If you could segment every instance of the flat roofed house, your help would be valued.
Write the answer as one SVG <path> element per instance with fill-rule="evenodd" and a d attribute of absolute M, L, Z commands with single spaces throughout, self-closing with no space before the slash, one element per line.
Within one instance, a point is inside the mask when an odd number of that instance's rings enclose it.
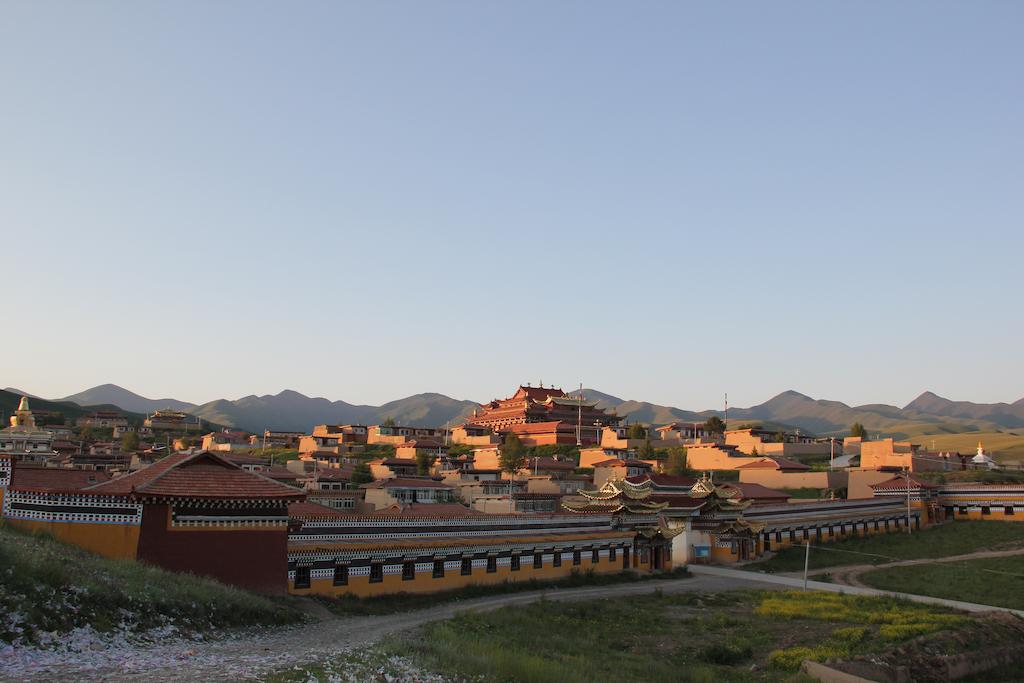
<path fill-rule="evenodd" d="M 430 479 L 407 477 L 386 478 L 362 486 L 366 493 L 364 499 L 367 506 L 372 506 L 372 510 L 381 510 L 395 505 L 452 503 L 457 501 L 456 490 L 452 485 Z"/>
<path fill-rule="evenodd" d="M 414 460 L 420 455 L 432 456 L 436 458 L 441 458 L 447 455 L 448 451 L 448 447 L 441 442 L 431 438 L 421 437 L 408 441 L 404 442 L 395 446 L 395 457 L 401 459 L 409 459 Z"/>

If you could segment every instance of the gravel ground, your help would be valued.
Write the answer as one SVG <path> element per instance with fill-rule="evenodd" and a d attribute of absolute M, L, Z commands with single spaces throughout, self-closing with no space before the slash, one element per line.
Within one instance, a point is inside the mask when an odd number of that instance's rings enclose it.
<path fill-rule="evenodd" d="M 584 600 L 655 592 L 715 592 L 743 588 L 780 588 L 766 584 L 751 586 L 752 581 L 702 575 L 693 578 L 567 589 L 553 589 L 496 596 L 446 604 L 420 611 L 369 617 L 336 618 L 295 627 L 232 633 L 212 640 L 185 639 L 172 633 L 147 634 L 145 642 L 131 642 L 123 635 L 102 638 L 86 628 L 61 639 L 61 645 L 45 650 L 9 647 L 0 651 L 0 681 L 53 681 L 61 678 L 73 681 L 175 681 L 190 680 L 219 681 L 258 680 L 271 673 L 343 660 L 352 663 L 357 671 L 332 670 L 327 680 L 367 680 L 368 668 L 379 667 L 377 680 L 428 681 L 435 679 L 415 670 L 410 663 L 396 659 L 385 663 L 359 661 L 360 653 L 386 636 L 410 630 L 430 622 L 449 618 L 465 610 L 488 610 L 540 600 Z"/>

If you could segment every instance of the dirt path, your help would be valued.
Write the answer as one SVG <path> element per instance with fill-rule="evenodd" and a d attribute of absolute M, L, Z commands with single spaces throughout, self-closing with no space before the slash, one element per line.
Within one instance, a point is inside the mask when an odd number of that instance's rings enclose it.
<path fill-rule="evenodd" d="M 838 584 L 864 588 L 869 587 L 860 580 L 861 576 L 868 572 L 880 569 L 927 564 L 955 562 L 961 561 L 1012 556 L 1024 555 L 1024 548 L 990 551 L 978 551 L 966 554 L 937 558 L 922 558 L 898 561 L 875 565 L 856 565 L 825 568 L 808 573 L 814 575 L 830 574 L 833 582 Z"/>
<path fill-rule="evenodd" d="M 149 647 L 119 646 L 47 660 L 5 662 L 0 672 L 0 680 L 149 681 L 189 680 L 218 681 L 250 679 L 275 671 L 323 660 L 373 643 L 388 635 L 416 628 L 430 622 L 450 618 L 465 610 L 489 610 L 541 600 L 568 601 L 637 595 L 661 590 L 666 593 L 685 592 L 717 592 L 750 587 L 749 581 L 709 576 L 675 580 L 656 580 L 624 584 L 568 589 L 549 589 L 448 603 L 420 611 L 371 617 L 336 618 L 297 627 L 231 637 L 208 642 L 190 643 L 174 641 Z M 779 588 L 766 584 L 763 588 Z"/>

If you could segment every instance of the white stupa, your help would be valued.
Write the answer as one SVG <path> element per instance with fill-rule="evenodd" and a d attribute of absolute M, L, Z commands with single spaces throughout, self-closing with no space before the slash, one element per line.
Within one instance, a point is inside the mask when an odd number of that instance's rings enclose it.
<path fill-rule="evenodd" d="M 983 444 L 979 441 L 976 454 L 971 460 L 971 462 L 976 468 L 995 469 L 999 466 L 984 450 Z"/>

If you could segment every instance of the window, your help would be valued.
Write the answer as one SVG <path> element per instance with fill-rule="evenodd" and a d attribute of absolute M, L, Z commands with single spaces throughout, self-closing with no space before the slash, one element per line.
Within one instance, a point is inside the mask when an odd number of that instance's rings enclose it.
<path fill-rule="evenodd" d="M 959 508 L 959 514 L 964 515 L 968 514 L 968 510 L 966 506 L 962 506 L 960 507 Z"/>
<path fill-rule="evenodd" d="M 295 574 L 294 587 L 297 589 L 302 589 L 309 588 L 311 584 L 311 572 L 309 567 L 296 567 Z"/>
<path fill-rule="evenodd" d="M 572 555 L 573 557 L 572 562 L 575 567 L 581 564 L 581 551 L 577 549 L 574 550 Z"/>
<path fill-rule="evenodd" d="M 613 562 L 617 560 L 617 546 L 610 546 L 609 551 L 609 562 Z"/>
<path fill-rule="evenodd" d="M 778 544 L 782 542 L 782 532 L 780 531 L 776 531 L 775 536 L 775 540 Z"/>
<path fill-rule="evenodd" d="M 490 554 L 487 558 L 487 562 L 486 569 L 487 573 L 496 573 L 496 556 Z"/>
<path fill-rule="evenodd" d="M 981 509 L 981 514 L 984 516 L 990 515 L 991 511 L 990 507 L 988 506 L 983 506 Z"/>
<path fill-rule="evenodd" d="M 874 523 L 874 529 L 875 531 L 879 531 L 880 529 L 880 524 L 878 520 L 875 520 Z"/>
<path fill-rule="evenodd" d="M 472 574 L 472 558 L 462 558 L 460 572 L 462 576 L 467 576 Z"/>
<path fill-rule="evenodd" d="M 334 586 L 342 586 L 348 584 L 348 580 L 349 566 L 346 564 L 336 564 L 334 568 L 333 583 Z"/>
<path fill-rule="evenodd" d="M 595 564 L 599 562 L 599 551 L 597 548 L 593 548 L 591 552 L 591 562 Z"/>
<path fill-rule="evenodd" d="M 533 557 L 533 567 L 536 569 L 541 569 L 543 566 L 543 553 L 535 550 Z"/>
<path fill-rule="evenodd" d="M 1013 516 L 1014 514 L 1014 507 L 1012 506 L 1006 506 L 1004 509 L 1004 515 L 1009 516 Z"/>
<path fill-rule="evenodd" d="M 789 533 L 789 539 L 791 543 L 792 543 L 796 541 L 796 534 L 795 530 L 790 530 Z"/>
<path fill-rule="evenodd" d="M 433 565 L 433 570 L 432 574 L 433 578 L 443 578 L 445 574 L 444 560 L 434 560 Z"/>
<path fill-rule="evenodd" d="M 630 553 L 630 548 L 627 546 L 623 546 L 623 569 L 628 569 L 630 566 L 630 561 L 629 557 Z"/>
<path fill-rule="evenodd" d="M 809 540 L 809 529 L 803 529 L 802 532 L 802 536 L 803 540 Z"/>
<path fill-rule="evenodd" d="M 379 562 L 375 562 L 370 565 L 369 583 L 378 583 L 383 581 L 383 563 Z"/>
<path fill-rule="evenodd" d="M 511 557 L 511 571 L 519 571 L 521 567 L 520 562 L 520 554 L 513 554 Z"/>
<path fill-rule="evenodd" d="M 415 577 L 415 563 L 411 561 L 404 561 L 402 568 L 402 578 L 404 581 L 413 580 Z"/>
<path fill-rule="evenodd" d="M 819 527 L 815 529 L 816 535 L 816 539 L 820 542 L 822 539 L 822 529 Z"/>
<path fill-rule="evenodd" d="M 560 549 L 553 552 L 553 567 L 560 567 L 562 558 Z"/>

